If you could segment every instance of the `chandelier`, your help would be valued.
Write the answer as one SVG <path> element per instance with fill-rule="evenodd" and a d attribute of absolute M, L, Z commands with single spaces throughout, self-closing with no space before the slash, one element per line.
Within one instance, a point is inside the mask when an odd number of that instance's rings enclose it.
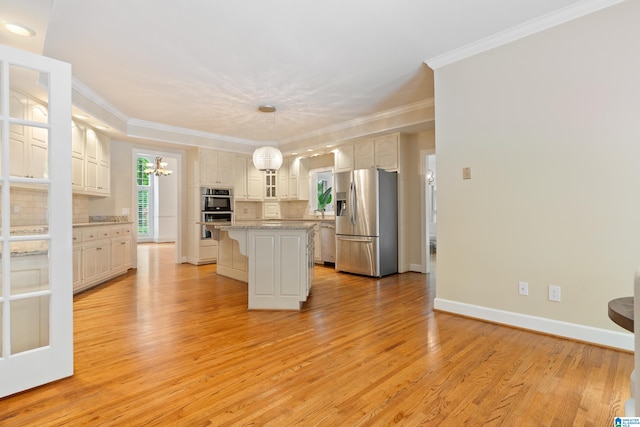
<path fill-rule="evenodd" d="M 283 158 L 279 149 L 272 146 L 264 146 L 255 150 L 253 154 L 253 163 L 257 170 L 264 171 L 277 171 L 282 164 Z M 258 111 L 265 113 L 273 113 L 273 120 L 275 123 L 275 117 L 276 107 L 269 104 L 265 104 L 258 107 Z"/>
<path fill-rule="evenodd" d="M 162 157 L 155 157 L 155 164 L 150 162 L 146 164 L 146 168 L 143 172 L 147 174 L 152 174 L 158 176 L 166 176 L 170 175 L 174 171 L 165 169 L 168 163 L 162 161 Z"/>

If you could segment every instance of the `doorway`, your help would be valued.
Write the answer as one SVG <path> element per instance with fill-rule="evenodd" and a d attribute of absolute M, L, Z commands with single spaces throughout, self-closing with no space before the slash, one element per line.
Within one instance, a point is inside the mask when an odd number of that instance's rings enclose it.
<path fill-rule="evenodd" d="M 135 211 L 136 233 L 137 243 L 175 243 L 175 252 L 176 263 L 182 263 L 181 226 L 181 186 L 182 154 L 152 150 L 139 147 L 132 150 L 133 184 L 132 205 Z M 144 173 L 150 163 L 150 168 L 155 169 L 158 162 L 162 163 L 162 169 L 169 171 L 171 173 L 163 174 Z"/>
<path fill-rule="evenodd" d="M 423 273 L 430 274 L 431 278 L 435 279 L 437 260 L 437 182 L 436 159 L 435 150 L 421 150 L 421 171 L 422 205 L 421 214 L 422 228 L 423 232 L 421 237 L 423 258 L 422 262 L 423 266 Z"/>

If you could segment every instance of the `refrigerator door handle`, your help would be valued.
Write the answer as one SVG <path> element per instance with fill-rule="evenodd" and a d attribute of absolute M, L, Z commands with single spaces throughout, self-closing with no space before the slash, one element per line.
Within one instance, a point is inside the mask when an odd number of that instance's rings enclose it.
<path fill-rule="evenodd" d="M 369 237 L 352 237 L 340 236 L 336 236 L 337 241 L 338 240 L 345 241 L 358 242 L 369 243 L 373 241 L 373 238 Z"/>
<path fill-rule="evenodd" d="M 351 181 L 350 186 L 350 202 L 351 206 L 350 215 L 350 222 L 353 227 L 355 225 L 356 215 L 356 190 L 355 183 Z"/>

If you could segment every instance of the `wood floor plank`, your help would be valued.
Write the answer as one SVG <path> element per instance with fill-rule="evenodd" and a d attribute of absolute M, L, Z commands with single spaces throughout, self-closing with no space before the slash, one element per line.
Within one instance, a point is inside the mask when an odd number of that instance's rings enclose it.
<path fill-rule="evenodd" d="M 0 425 L 20 426 L 95 425 L 306 425 L 376 425 L 503 426 L 612 425 L 613 416 L 622 415 L 634 359 L 631 354 L 432 311 L 435 288 L 426 275 L 408 273 L 377 279 L 337 273 L 330 267 L 317 267 L 311 297 L 300 312 L 280 311 L 247 311 L 247 284 L 216 275 L 216 266 L 175 265 L 172 244 L 145 244 L 138 247 L 138 270 L 74 297 L 75 376 L 0 400 Z"/>

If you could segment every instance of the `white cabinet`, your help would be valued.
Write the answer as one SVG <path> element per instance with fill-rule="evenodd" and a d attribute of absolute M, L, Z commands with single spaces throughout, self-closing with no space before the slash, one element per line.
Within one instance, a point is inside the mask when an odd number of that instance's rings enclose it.
<path fill-rule="evenodd" d="M 89 193 L 101 195 L 108 195 L 110 192 L 110 141 L 108 137 L 102 134 L 97 133 L 94 129 L 88 128 L 85 134 L 86 141 L 85 150 L 85 171 L 86 175 L 85 182 L 85 190 Z"/>
<path fill-rule="evenodd" d="M 278 198 L 281 200 L 285 200 L 289 199 L 289 166 L 290 160 L 284 159 L 282 164 L 280 168 L 277 172 L 277 176 L 278 184 L 277 183 L 278 191 Z"/>
<path fill-rule="evenodd" d="M 208 264 L 212 263 L 217 262 L 218 254 L 218 242 L 213 239 L 201 239 L 199 245 L 198 259 L 197 264 L 199 265 L 204 264 Z"/>
<path fill-rule="evenodd" d="M 289 200 L 308 200 L 309 196 L 309 182 L 308 184 L 309 175 L 308 171 L 304 164 L 300 158 L 292 159 L 289 165 Z"/>
<path fill-rule="evenodd" d="M 352 144 L 341 146 L 334 150 L 334 157 L 335 171 L 338 172 L 350 171 L 354 169 L 354 148 Z"/>
<path fill-rule="evenodd" d="M 375 165 L 374 152 L 375 152 L 373 139 L 359 142 L 354 145 L 354 169 L 363 169 L 372 167 Z"/>
<path fill-rule="evenodd" d="M 132 240 L 130 236 L 123 236 L 121 237 L 113 238 L 111 241 L 111 257 L 110 272 L 115 273 L 128 269 L 131 265 L 132 253 Z"/>
<path fill-rule="evenodd" d="M 85 191 L 85 153 L 86 139 L 85 134 L 86 130 L 85 126 L 74 121 L 72 121 L 72 192 Z"/>
<path fill-rule="evenodd" d="M 264 174 L 256 168 L 251 158 L 247 162 L 247 200 L 260 201 L 263 199 L 263 190 Z"/>
<path fill-rule="evenodd" d="M 321 228 L 321 223 L 317 222 L 314 226 L 314 263 L 323 263 L 322 257 L 321 238 L 320 230 Z"/>
<path fill-rule="evenodd" d="M 286 228 L 258 229 L 230 229 L 228 234 L 231 238 L 240 242 L 240 251 L 245 253 L 248 259 L 248 309 L 281 309 L 300 310 L 302 303 L 307 300 L 311 287 L 314 271 L 314 262 L 313 229 L 301 229 Z"/>
<path fill-rule="evenodd" d="M 247 188 L 247 157 L 237 156 L 234 159 L 234 190 L 233 194 L 236 201 L 240 201 L 247 200 L 248 195 Z"/>
<path fill-rule="evenodd" d="M 399 145 L 400 135 L 396 133 L 356 142 L 356 143 L 338 147 L 334 152 L 335 171 L 340 172 L 349 171 L 355 169 L 363 169 L 373 167 L 391 171 L 398 170 L 399 166 Z"/>
<path fill-rule="evenodd" d="M 374 151 L 375 163 L 377 167 L 386 170 L 397 170 L 399 166 L 398 164 L 399 142 L 399 134 L 393 134 L 374 138 Z"/>
<path fill-rule="evenodd" d="M 48 178 L 48 128 L 41 126 L 48 124 L 48 111 L 46 106 L 18 92 L 12 90 L 10 96 L 10 106 L 11 114 L 14 118 L 33 122 L 29 124 L 11 124 L 9 134 L 11 157 L 10 173 L 14 176 L 30 178 Z"/>
<path fill-rule="evenodd" d="M 110 272 L 111 261 L 110 246 L 110 241 L 102 239 L 88 242 L 82 244 L 83 280 L 82 289 L 98 283 L 104 281 Z"/>
<path fill-rule="evenodd" d="M 234 168 L 235 156 L 233 153 L 206 149 L 199 149 L 200 175 L 200 185 L 205 186 L 219 186 L 234 187 Z"/>
<path fill-rule="evenodd" d="M 110 138 L 106 135 L 99 133 L 85 125 L 74 120 L 71 124 L 72 130 L 72 192 L 100 196 L 110 196 Z"/>
<path fill-rule="evenodd" d="M 78 229 L 73 229 L 73 250 L 72 254 L 73 268 L 73 288 L 74 292 L 78 290 L 82 287 L 82 281 L 83 275 L 82 271 L 83 267 L 82 248 L 82 232 Z"/>
<path fill-rule="evenodd" d="M 234 196 L 235 200 L 246 201 L 259 201 L 263 200 L 263 192 L 264 174 L 260 171 L 256 169 L 251 158 L 236 156 L 234 162 Z"/>
<path fill-rule="evenodd" d="M 264 200 L 272 200 L 277 198 L 278 194 L 277 187 L 278 183 L 277 178 L 277 171 L 264 171 Z"/>
<path fill-rule="evenodd" d="M 75 293 L 89 288 L 124 273 L 132 267 L 133 253 L 132 229 L 130 224 L 121 225 L 98 225 L 89 227 L 73 228 L 73 289 Z"/>
<path fill-rule="evenodd" d="M 278 202 L 263 202 L 263 218 L 271 219 L 275 219 L 280 218 L 280 206 Z"/>

